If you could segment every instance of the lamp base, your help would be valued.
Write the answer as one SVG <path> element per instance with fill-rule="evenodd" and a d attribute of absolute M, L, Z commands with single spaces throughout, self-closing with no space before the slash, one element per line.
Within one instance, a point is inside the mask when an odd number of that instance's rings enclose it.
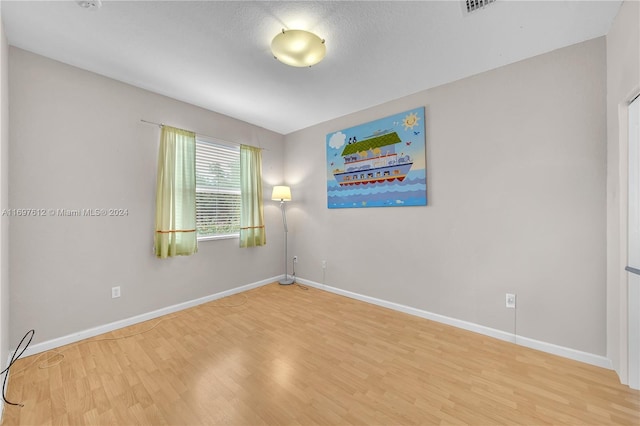
<path fill-rule="evenodd" d="M 281 285 L 290 285 L 294 283 L 294 280 L 292 279 L 286 278 L 279 281 L 280 286 Z"/>

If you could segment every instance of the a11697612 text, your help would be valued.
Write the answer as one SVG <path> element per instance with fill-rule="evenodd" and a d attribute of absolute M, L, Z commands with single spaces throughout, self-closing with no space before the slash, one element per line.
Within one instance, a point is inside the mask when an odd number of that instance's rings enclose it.
<path fill-rule="evenodd" d="M 15 209 L 2 209 L 1 215 L 7 217 L 122 217 L 130 215 L 128 209 L 124 208 L 89 208 L 75 209 L 53 208 L 17 208 Z"/>

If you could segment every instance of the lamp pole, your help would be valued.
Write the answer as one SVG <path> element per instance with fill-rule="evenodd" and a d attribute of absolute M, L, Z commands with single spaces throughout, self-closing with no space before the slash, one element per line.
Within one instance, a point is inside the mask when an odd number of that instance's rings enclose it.
<path fill-rule="evenodd" d="M 284 248 L 285 252 L 284 263 L 284 278 L 278 282 L 283 285 L 288 285 L 293 284 L 294 280 L 288 278 L 287 270 L 288 258 L 288 230 L 286 218 L 285 205 L 284 199 L 281 199 L 280 203 L 281 207 L 283 221 L 284 231 Z"/>

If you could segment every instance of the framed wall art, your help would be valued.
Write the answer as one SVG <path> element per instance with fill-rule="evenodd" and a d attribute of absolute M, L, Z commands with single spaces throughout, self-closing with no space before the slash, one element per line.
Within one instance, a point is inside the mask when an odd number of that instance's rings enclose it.
<path fill-rule="evenodd" d="M 426 181 L 425 133 L 424 106 L 353 127 L 327 134 L 326 139 L 327 165 L 327 190 L 328 208 L 351 208 L 409 206 L 427 206 Z"/>

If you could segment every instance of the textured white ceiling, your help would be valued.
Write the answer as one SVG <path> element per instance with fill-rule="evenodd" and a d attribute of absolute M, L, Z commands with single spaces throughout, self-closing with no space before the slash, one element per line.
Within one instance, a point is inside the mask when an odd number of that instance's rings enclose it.
<path fill-rule="evenodd" d="M 2 18 L 9 44 L 140 87 L 215 111 L 285 134 L 397 98 L 549 51 L 607 34 L 622 1 L 497 1 L 486 8 L 468 15 L 463 12 L 463 1 L 313 1 L 291 2 L 269 1 L 103 1 L 103 7 L 96 11 L 83 10 L 73 1 L 1 1 Z M 281 64 L 272 57 L 269 47 L 272 38 L 282 29 L 310 29 L 326 40 L 327 55 L 324 61 L 311 68 L 294 68 Z"/>

